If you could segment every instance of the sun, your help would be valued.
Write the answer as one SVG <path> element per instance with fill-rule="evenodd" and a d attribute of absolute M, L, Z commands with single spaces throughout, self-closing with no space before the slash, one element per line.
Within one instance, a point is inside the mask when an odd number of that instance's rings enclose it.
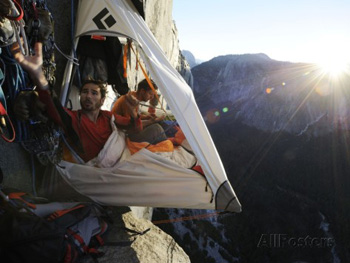
<path fill-rule="evenodd" d="M 331 58 L 318 63 L 318 64 L 324 74 L 327 74 L 333 77 L 339 77 L 350 70 L 350 63 L 345 60 L 341 58 Z"/>

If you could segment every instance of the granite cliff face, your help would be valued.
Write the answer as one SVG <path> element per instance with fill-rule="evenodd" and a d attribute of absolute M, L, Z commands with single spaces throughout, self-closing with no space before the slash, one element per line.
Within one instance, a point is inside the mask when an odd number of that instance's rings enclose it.
<path fill-rule="evenodd" d="M 182 54 L 179 45 L 178 33 L 175 22 L 172 19 L 172 12 L 173 0 L 161 1 L 153 0 L 145 1 L 146 5 L 145 12 L 145 20 L 149 27 L 151 31 L 154 35 L 161 46 L 165 54 L 173 66 L 183 77 L 190 86 L 192 86 L 193 82 L 192 76 L 191 72 L 190 67 L 185 58 Z"/>
<path fill-rule="evenodd" d="M 178 32 L 175 23 L 172 19 L 172 12 L 173 0 L 160 1 L 154 0 L 148 0 L 144 1 L 145 5 L 145 20 L 151 31 L 156 38 L 158 42 L 162 48 L 166 56 L 174 68 L 183 76 L 187 83 L 191 86 L 193 81 L 192 76 L 189 65 L 184 57 L 181 53 L 179 45 Z"/>
<path fill-rule="evenodd" d="M 102 263 L 119 262 L 127 263 L 146 262 L 146 263 L 161 262 L 187 263 L 191 261 L 188 256 L 179 245 L 175 242 L 173 238 L 154 225 L 148 220 L 141 218 L 137 218 L 134 213 L 125 208 L 112 208 L 113 213 L 112 214 L 114 222 L 109 231 L 107 242 L 113 243 L 116 245 L 107 245 L 98 249 L 105 254 L 97 261 Z M 85 263 L 94 263 L 95 261 L 91 258 L 86 258 Z M 126 231 L 126 228 L 144 234 L 139 235 L 131 232 Z"/>
<path fill-rule="evenodd" d="M 191 68 L 193 68 L 199 64 L 200 63 L 197 63 L 196 59 L 192 53 L 190 51 L 186 50 L 183 50 L 181 51 L 182 53 L 185 57 Z"/>

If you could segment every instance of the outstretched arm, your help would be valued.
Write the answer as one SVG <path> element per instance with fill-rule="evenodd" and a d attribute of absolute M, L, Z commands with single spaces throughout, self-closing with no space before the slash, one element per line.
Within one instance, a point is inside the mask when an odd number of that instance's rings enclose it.
<path fill-rule="evenodd" d="M 39 96 L 39 100 L 46 106 L 47 113 L 53 121 L 65 129 L 67 128 L 57 110 L 50 93 L 48 89 L 49 87 L 42 68 L 43 63 L 42 42 L 35 42 L 34 48 L 35 54 L 31 56 L 24 56 L 21 52 L 18 43 L 16 43 L 11 47 L 11 51 L 15 59 L 18 63 L 29 75 L 33 83 L 37 88 L 36 90 Z M 29 111 L 29 105 L 22 105 L 22 111 L 26 114 L 25 110 Z"/>
<path fill-rule="evenodd" d="M 12 53 L 14 57 L 19 64 L 29 75 L 32 80 L 34 85 L 36 85 L 39 89 L 43 90 L 47 90 L 48 88 L 48 83 L 43 72 L 42 68 L 43 60 L 42 47 L 42 43 L 40 42 L 36 42 L 34 46 L 35 55 L 31 56 L 24 56 L 21 52 L 18 43 L 15 43 L 11 48 Z"/>
<path fill-rule="evenodd" d="M 64 109 L 60 103 L 57 99 L 53 100 L 50 93 L 48 83 L 43 72 L 42 67 L 43 62 L 42 43 L 37 41 L 34 46 L 35 55 L 31 56 L 24 56 L 20 51 L 18 43 L 14 44 L 11 48 L 12 53 L 14 57 L 19 64 L 29 75 L 35 86 L 36 84 L 40 101 L 46 106 L 46 110 L 48 115 L 53 121 L 64 129 L 66 133 L 71 139 L 74 143 L 78 149 L 82 149 L 79 138 L 72 125 L 71 117 Z M 27 105 L 24 105 L 24 117 L 27 113 L 28 109 Z"/>

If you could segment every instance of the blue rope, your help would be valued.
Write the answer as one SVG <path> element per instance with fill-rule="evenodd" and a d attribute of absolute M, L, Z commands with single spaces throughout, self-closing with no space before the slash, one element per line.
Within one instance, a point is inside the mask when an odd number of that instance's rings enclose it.
<path fill-rule="evenodd" d="M 26 73 L 22 69 L 15 59 L 14 59 L 12 55 L 9 47 L 5 47 L 1 53 L 1 57 L 6 67 L 6 72 L 5 79 L 7 87 L 7 94 L 10 104 L 13 104 L 19 93 L 26 90 L 31 90 L 34 88 L 26 87 L 29 79 Z M 16 135 L 16 141 L 19 142 L 27 139 L 27 126 L 26 124 L 15 119 L 11 113 L 10 117 L 15 125 Z"/>
<path fill-rule="evenodd" d="M 33 195 L 36 196 L 37 196 L 36 187 L 36 175 L 35 170 L 34 155 L 32 154 L 30 154 L 31 158 L 32 175 L 32 185 Z"/>

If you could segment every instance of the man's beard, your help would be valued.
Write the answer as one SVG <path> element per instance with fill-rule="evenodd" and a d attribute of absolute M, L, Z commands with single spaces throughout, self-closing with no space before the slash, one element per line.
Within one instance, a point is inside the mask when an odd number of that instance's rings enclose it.
<path fill-rule="evenodd" d="M 98 102 L 95 104 L 93 104 L 90 100 L 87 106 L 86 105 L 83 101 L 83 104 L 81 101 L 80 105 L 81 103 L 81 108 L 85 111 L 93 111 L 101 108 L 102 107 L 102 103 Z"/>

